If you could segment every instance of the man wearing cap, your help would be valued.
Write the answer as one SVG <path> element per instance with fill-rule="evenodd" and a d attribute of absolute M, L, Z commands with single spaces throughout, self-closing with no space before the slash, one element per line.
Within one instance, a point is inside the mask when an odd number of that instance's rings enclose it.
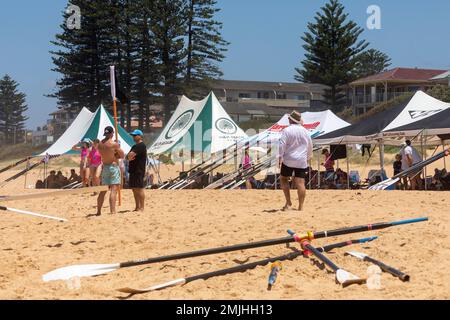
<path fill-rule="evenodd" d="M 407 140 L 403 143 L 403 147 L 400 153 L 402 156 L 402 171 L 406 170 L 422 160 L 420 156 L 416 150 L 411 146 L 411 140 Z M 409 178 L 411 186 L 411 190 L 415 190 L 417 186 L 420 188 L 422 187 L 422 182 L 420 174 L 420 170 L 419 172 L 414 172 L 403 178 L 404 185 L 407 190 L 407 178 Z"/>
<path fill-rule="evenodd" d="M 298 210 L 302 211 L 306 193 L 305 181 L 308 165 L 308 161 L 312 158 L 313 152 L 313 145 L 308 130 L 303 127 L 300 113 L 293 111 L 289 117 L 289 126 L 282 131 L 279 143 L 279 152 L 278 154 L 281 178 L 281 187 L 284 193 L 286 201 L 283 211 L 284 210 L 290 209 L 292 205 L 290 194 L 289 178 L 294 176 L 294 181 L 298 191 L 299 203 Z"/>
<path fill-rule="evenodd" d="M 129 186 L 132 190 L 134 195 L 136 206 L 135 211 L 144 211 L 145 195 L 145 177 L 147 161 L 147 148 L 143 140 L 143 134 L 141 130 L 134 130 L 131 134 L 136 144 L 131 148 L 131 150 L 127 156 L 127 160 L 129 161 L 128 169 L 129 175 Z"/>
<path fill-rule="evenodd" d="M 119 143 L 113 141 L 114 131 L 112 127 L 109 126 L 105 128 L 104 133 L 105 138 L 98 144 L 98 151 L 100 152 L 103 164 L 103 168 L 101 177 L 102 181 L 102 185 L 108 185 L 110 188 L 110 196 L 109 200 L 110 204 L 110 210 L 111 214 L 116 214 L 116 204 L 117 192 L 121 185 L 121 173 L 119 164 L 119 160 L 124 158 L 124 152 L 120 147 Z M 97 201 L 97 216 L 100 216 L 106 193 L 106 191 L 99 193 Z"/>

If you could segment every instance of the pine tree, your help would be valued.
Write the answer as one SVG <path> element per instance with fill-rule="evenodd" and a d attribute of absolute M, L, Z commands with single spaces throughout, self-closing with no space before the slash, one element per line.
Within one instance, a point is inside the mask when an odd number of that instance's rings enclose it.
<path fill-rule="evenodd" d="M 186 94 L 195 98 L 202 96 L 209 87 L 211 80 L 218 79 L 224 75 L 217 64 L 223 61 L 225 52 L 227 51 L 226 46 L 230 44 L 222 38 L 221 33 L 222 23 L 214 19 L 214 15 L 221 10 L 215 7 L 217 2 L 214 0 L 189 0 L 189 4 L 187 20 L 187 51 L 186 74 L 185 90 Z"/>
<path fill-rule="evenodd" d="M 183 93 L 184 79 L 183 72 L 185 67 L 184 60 L 186 56 L 185 44 L 184 40 L 185 32 L 187 5 L 186 0 L 154 0 L 152 5 L 150 21 L 151 25 L 150 29 L 155 41 L 155 52 L 157 63 L 157 68 L 161 77 L 161 81 L 155 88 L 157 92 L 161 94 L 161 101 L 164 107 L 165 124 L 169 121 L 172 111 L 177 103 L 177 96 Z"/>
<path fill-rule="evenodd" d="M 317 83 L 328 85 L 330 89 L 326 90 L 325 97 L 326 101 L 334 111 L 339 111 L 342 106 L 343 95 L 340 86 L 346 84 L 354 79 L 353 71 L 357 60 L 357 56 L 369 45 L 363 40 L 357 40 L 363 31 L 363 29 L 357 26 L 355 22 L 348 20 L 348 14 L 344 13 L 344 6 L 337 0 L 330 0 L 316 15 L 314 23 L 308 23 L 308 30 L 301 39 L 306 43 L 302 46 L 306 51 L 305 58 L 301 63 L 303 68 L 296 68 L 297 73 L 294 78 L 298 81 L 309 83 Z"/>
<path fill-rule="evenodd" d="M 386 70 L 391 64 L 390 62 L 391 60 L 388 55 L 382 52 L 375 49 L 371 49 L 361 53 L 357 56 L 356 61 L 354 72 L 354 78 L 361 78 L 376 74 Z"/>
<path fill-rule="evenodd" d="M 0 132 L 3 133 L 4 137 L 6 143 L 19 143 L 24 141 L 24 137 L 25 121 L 29 118 L 24 115 L 28 108 L 26 104 L 26 95 L 18 91 L 18 83 L 6 74 L 0 81 Z"/>
<path fill-rule="evenodd" d="M 114 6 L 107 1 L 101 0 L 86 1 L 82 0 L 73 0 L 69 2 L 81 8 L 81 29 L 71 29 L 65 24 L 69 16 L 65 11 L 63 15 L 62 32 L 56 35 L 56 40 L 51 42 L 59 49 L 51 52 L 55 67 L 53 71 L 60 73 L 61 77 L 57 82 L 57 91 L 49 96 L 57 98 L 60 105 L 68 106 L 77 111 L 84 107 L 94 111 L 102 103 L 109 106 L 111 100 L 109 92 L 109 66 L 114 55 L 110 40 L 113 33 L 111 26 L 111 17 Z"/>

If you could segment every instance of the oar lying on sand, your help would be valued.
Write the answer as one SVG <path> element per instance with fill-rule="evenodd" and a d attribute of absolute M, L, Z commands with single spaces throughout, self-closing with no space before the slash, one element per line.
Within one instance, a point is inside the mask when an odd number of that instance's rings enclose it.
<path fill-rule="evenodd" d="M 400 271 L 381 262 L 372 258 L 366 254 L 358 252 L 350 251 L 345 253 L 347 254 L 345 255 L 351 255 L 361 260 L 369 262 L 374 264 L 378 266 L 384 271 L 391 274 L 396 277 L 397 277 L 403 281 L 409 281 L 410 277 L 410 276 Z"/>
<path fill-rule="evenodd" d="M 94 192 L 108 191 L 108 186 L 96 186 L 94 187 L 83 188 L 77 189 L 68 189 L 46 192 L 30 194 L 17 195 L 5 196 L 0 196 L 0 202 L 10 201 L 25 200 L 33 199 L 38 198 L 51 197 L 63 195 L 71 195 L 87 193 Z"/>
<path fill-rule="evenodd" d="M 0 205 L 0 210 L 10 211 L 13 212 L 21 214 L 29 215 L 38 217 L 51 219 L 61 221 L 67 221 L 67 220 L 62 218 L 50 216 L 48 215 L 39 214 L 32 212 L 17 209 L 1 206 Z"/>
<path fill-rule="evenodd" d="M 288 229 L 288 233 L 295 238 L 296 241 L 300 242 L 303 249 L 311 252 L 320 260 L 332 269 L 335 273 L 336 277 L 336 281 L 343 285 L 344 287 L 354 283 L 359 283 L 357 284 L 365 283 L 366 280 L 359 277 L 341 268 L 336 265 L 324 255 L 316 248 L 311 245 L 307 239 L 301 239 L 292 231 Z"/>
<path fill-rule="evenodd" d="M 43 281 L 62 280 L 66 280 L 75 277 L 82 277 L 100 275 L 123 268 L 174 260 L 227 252 L 249 249 L 282 244 L 296 242 L 292 236 L 282 238 L 252 242 L 229 246 L 207 249 L 152 258 L 113 264 L 92 264 L 68 266 L 51 271 L 43 276 Z M 312 231 L 298 237 L 302 238 L 306 238 L 310 240 L 341 235 L 361 232 L 381 229 L 399 225 L 419 222 L 428 220 L 428 217 L 415 219 L 398 221 L 397 222 L 379 223 L 327 231 L 323 231 L 312 233 Z"/>
<path fill-rule="evenodd" d="M 252 269 L 258 266 L 262 266 L 277 261 L 291 260 L 304 254 L 303 250 L 302 251 L 292 252 L 288 254 L 276 257 L 266 259 L 233 267 L 215 271 L 184 278 L 178 279 L 161 284 L 141 289 L 134 289 L 129 287 L 117 289 L 120 292 L 133 294 L 144 293 L 178 285 L 182 285 L 193 281 L 201 279 L 205 280 L 214 277 L 247 270 Z M 317 250 L 324 252 L 330 251 L 336 248 L 339 248 L 353 244 L 368 242 L 377 239 L 377 237 L 371 237 L 356 240 L 352 240 L 329 245 L 318 249 Z"/>

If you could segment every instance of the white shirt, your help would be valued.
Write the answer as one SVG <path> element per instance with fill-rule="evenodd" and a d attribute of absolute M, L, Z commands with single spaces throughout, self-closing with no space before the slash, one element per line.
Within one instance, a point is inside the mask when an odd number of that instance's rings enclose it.
<path fill-rule="evenodd" d="M 304 169 L 308 167 L 308 160 L 312 159 L 313 151 L 313 144 L 308 130 L 300 125 L 292 124 L 281 132 L 281 136 L 279 142 L 279 150 L 278 157 L 282 159 L 283 163 L 287 166 L 293 168 L 302 168 Z"/>
<path fill-rule="evenodd" d="M 413 165 L 421 161 L 422 161 L 422 159 L 419 154 L 414 148 L 410 146 L 406 146 L 405 148 L 400 151 L 400 153 L 402 156 L 402 170 L 405 170 L 409 168 L 410 167 L 408 162 L 407 158 L 408 154 L 413 160 Z"/>

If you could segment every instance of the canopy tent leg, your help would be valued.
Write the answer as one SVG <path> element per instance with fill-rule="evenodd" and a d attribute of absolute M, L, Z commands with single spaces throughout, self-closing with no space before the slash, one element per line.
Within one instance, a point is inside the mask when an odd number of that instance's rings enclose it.
<path fill-rule="evenodd" d="M 379 147 L 380 163 L 380 169 L 383 174 L 384 171 L 385 164 L 384 159 L 384 145 L 380 140 Z"/>
<path fill-rule="evenodd" d="M 320 189 L 320 181 L 321 183 L 320 176 L 320 152 L 318 152 L 318 176 L 317 174 L 318 179 L 317 188 Z"/>
<path fill-rule="evenodd" d="M 350 171 L 348 170 L 350 170 L 349 161 L 349 153 L 348 144 L 346 144 L 346 156 L 347 172 L 347 188 L 349 191 L 350 187 L 350 174 L 349 176 Z"/>
<path fill-rule="evenodd" d="M 422 161 L 426 160 L 426 149 L 424 145 L 424 130 L 422 130 L 420 144 L 421 142 L 421 149 L 422 157 Z M 422 173 L 424 177 L 424 189 L 427 190 L 427 183 L 426 179 L 427 175 L 426 166 L 422 168 Z M 420 175 L 419 178 L 420 180 Z"/>
<path fill-rule="evenodd" d="M 446 165 L 446 157 L 443 158 L 444 162 L 444 169 L 447 170 Z M 445 149 L 445 145 L 443 141 L 442 139 L 442 145 L 443 151 L 447 150 Z"/>

